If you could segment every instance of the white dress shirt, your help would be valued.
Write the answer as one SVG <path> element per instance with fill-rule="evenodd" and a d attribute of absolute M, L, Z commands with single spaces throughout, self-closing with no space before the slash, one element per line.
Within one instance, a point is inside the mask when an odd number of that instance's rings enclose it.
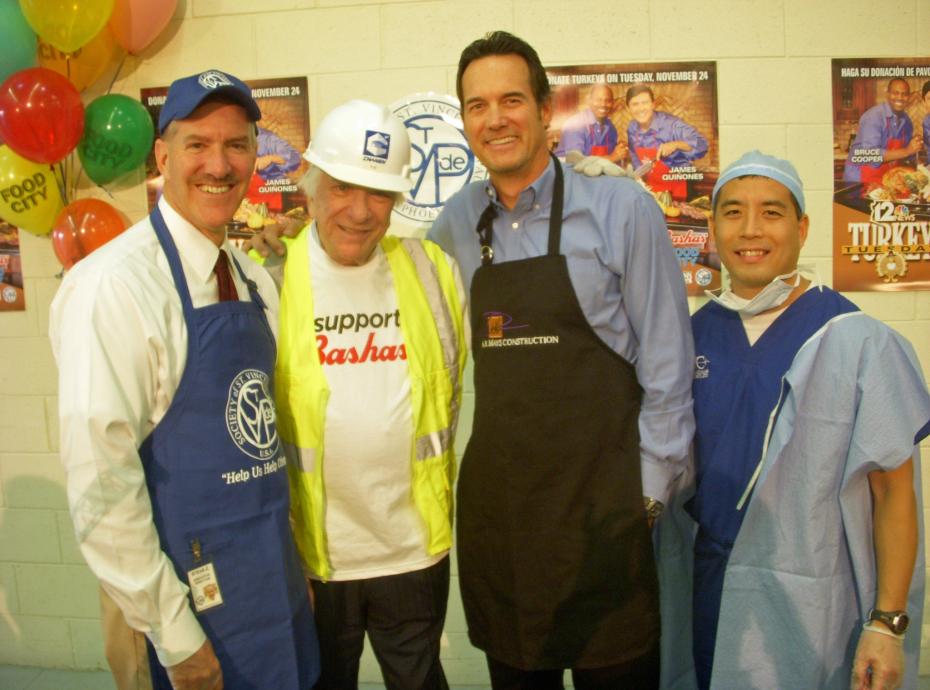
<path fill-rule="evenodd" d="M 187 351 L 187 332 L 180 299 L 167 260 L 147 217 L 77 264 L 64 278 L 50 309 L 50 336 L 59 370 L 60 455 L 67 473 L 67 492 L 78 543 L 87 563 L 120 608 L 130 626 L 148 635 L 163 666 L 177 665 L 199 649 L 206 638 L 187 600 L 188 586 L 179 580 L 159 541 L 138 449 L 168 410 L 184 370 Z M 218 296 L 214 267 L 218 253 L 217 245 L 177 214 L 163 198 L 158 205 L 178 250 L 194 308 L 216 303 Z M 268 274 L 225 240 L 221 248 L 236 259 L 248 278 L 257 283 L 273 333 L 277 328 L 278 295 Z M 248 290 L 231 261 L 230 268 L 241 300 L 250 300 Z"/>

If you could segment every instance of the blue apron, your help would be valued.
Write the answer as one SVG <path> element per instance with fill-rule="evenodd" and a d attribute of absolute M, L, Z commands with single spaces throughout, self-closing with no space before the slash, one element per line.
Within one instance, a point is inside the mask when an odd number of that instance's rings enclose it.
<path fill-rule="evenodd" d="M 188 573 L 215 572 L 215 583 L 191 590 L 192 606 L 221 664 L 225 690 L 309 690 L 319 674 L 319 654 L 311 607 L 289 524 L 289 493 L 283 454 L 276 430 L 272 390 L 276 347 L 258 291 L 236 262 L 236 269 L 247 284 L 252 301 L 223 302 L 194 309 L 176 247 L 157 207 L 150 219 L 166 256 L 182 303 L 188 335 L 187 359 L 182 378 L 168 411 L 140 448 L 153 512 L 162 547 L 182 582 L 189 583 Z M 170 681 L 149 645 L 154 690 L 171 690 Z"/>

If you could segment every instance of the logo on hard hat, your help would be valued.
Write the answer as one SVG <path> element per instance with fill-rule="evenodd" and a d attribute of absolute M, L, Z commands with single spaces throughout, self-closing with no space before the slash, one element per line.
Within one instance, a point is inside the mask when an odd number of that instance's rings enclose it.
<path fill-rule="evenodd" d="M 234 86 L 233 82 L 229 79 L 227 75 L 221 72 L 215 70 L 202 73 L 198 78 L 198 83 L 206 89 L 215 89 L 222 86 Z"/>
<path fill-rule="evenodd" d="M 432 223 L 439 214 L 446 201 L 469 182 L 487 178 L 487 170 L 475 157 L 466 142 L 458 101 L 454 97 L 431 94 L 414 94 L 390 106 L 393 113 L 404 122 L 411 145 L 411 177 L 414 185 L 393 212 L 405 221 L 425 225 Z"/>
<path fill-rule="evenodd" d="M 363 157 L 365 161 L 383 163 L 387 161 L 390 149 L 390 134 L 378 131 L 370 130 L 366 130 L 365 141 L 363 153 Z"/>

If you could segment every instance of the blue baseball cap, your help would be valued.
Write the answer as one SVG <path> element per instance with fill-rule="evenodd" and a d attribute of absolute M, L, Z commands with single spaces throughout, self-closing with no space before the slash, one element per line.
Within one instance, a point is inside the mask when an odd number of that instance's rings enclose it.
<path fill-rule="evenodd" d="M 204 72 L 176 80 L 171 85 L 159 117 L 159 134 L 163 134 L 168 125 L 174 120 L 187 118 L 207 97 L 220 93 L 238 103 L 245 109 L 250 121 L 255 122 L 261 119 L 261 112 L 259 106 L 252 97 L 251 88 L 234 76 L 218 70 L 209 70 Z"/>
<path fill-rule="evenodd" d="M 802 214 L 806 213 L 802 182 L 796 169 L 789 161 L 765 154 L 757 150 L 746 153 L 740 158 L 725 169 L 718 179 L 713 189 L 712 198 L 712 208 L 716 208 L 716 200 L 719 192 L 726 183 L 734 179 L 745 176 L 759 176 L 768 178 L 780 183 L 786 187 L 797 202 Z"/>

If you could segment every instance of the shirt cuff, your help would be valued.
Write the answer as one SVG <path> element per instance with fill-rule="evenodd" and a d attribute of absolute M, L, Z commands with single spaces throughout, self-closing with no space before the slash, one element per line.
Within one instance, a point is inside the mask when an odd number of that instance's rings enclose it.
<path fill-rule="evenodd" d="M 153 632 L 149 633 L 149 637 L 155 649 L 159 662 L 166 668 L 183 662 L 199 650 L 207 639 L 195 615 L 187 605 L 175 619 L 164 626 L 157 633 Z"/>
<path fill-rule="evenodd" d="M 643 492 L 644 497 L 652 498 L 660 502 L 664 505 L 668 505 L 671 485 L 681 471 L 681 467 L 672 465 L 667 461 L 661 461 L 641 450 L 641 469 Z"/>

